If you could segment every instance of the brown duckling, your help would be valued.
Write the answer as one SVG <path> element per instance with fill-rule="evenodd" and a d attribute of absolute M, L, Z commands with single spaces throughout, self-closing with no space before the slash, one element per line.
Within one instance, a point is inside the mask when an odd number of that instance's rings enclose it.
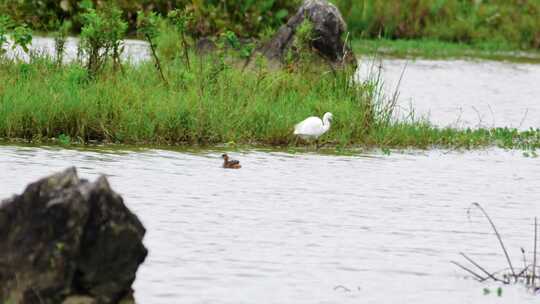
<path fill-rule="evenodd" d="M 226 154 L 223 154 L 222 157 L 224 160 L 223 164 L 223 168 L 237 169 L 241 168 L 240 162 L 237 160 L 233 160 L 228 158 L 230 157 Z"/>

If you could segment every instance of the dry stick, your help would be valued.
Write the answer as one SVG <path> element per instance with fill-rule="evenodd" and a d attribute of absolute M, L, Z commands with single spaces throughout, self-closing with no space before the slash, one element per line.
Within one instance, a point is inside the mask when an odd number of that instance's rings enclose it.
<path fill-rule="evenodd" d="M 188 51 L 188 44 L 185 37 L 185 34 L 182 30 L 181 36 L 183 48 L 184 58 L 185 56 L 185 62 L 189 70 L 191 71 L 189 54 Z"/>
<path fill-rule="evenodd" d="M 465 254 L 462 252 L 460 252 L 460 256 L 461 255 L 467 260 L 483 272 L 489 277 L 495 281 L 503 282 L 504 283 L 508 283 L 501 280 L 497 278 L 474 261 Z"/>
<path fill-rule="evenodd" d="M 537 244 L 537 219 L 535 216 L 534 237 L 534 244 L 533 259 L 533 263 L 532 267 L 533 271 L 532 276 L 532 282 L 531 284 L 534 289 L 535 287 L 535 278 L 536 272 L 535 274 L 536 266 L 536 262 Z"/>
<path fill-rule="evenodd" d="M 473 106 L 472 107 L 472 108 L 476 113 L 478 117 L 479 123 L 478 121 L 477 127 L 480 128 L 482 127 L 483 119 L 482 115 L 481 114 L 477 108 Z"/>
<path fill-rule="evenodd" d="M 525 251 L 523 247 L 521 247 L 522 256 L 523 258 L 524 268 L 526 271 L 527 267 L 527 263 L 526 258 Z"/>
<path fill-rule="evenodd" d="M 466 271 L 470 273 L 474 276 L 475 276 L 478 281 L 481 282 L 486 281 L 484 280 L 488 279 L 481 276 L 473 271 L 462 265 L 457 262 L 453 261 L 449 261 L 452 263 Z"/>
<path fill-rule="evenodd" d="M 512 265 L 507 251 L 505 247 L 501 237 L 496 228 L 493 222 L 487 213 L 480 204 L 476 203 L 472 203 L 472 205 L 477 207 L 480 211 L 481 210 L 485 217 L 486 217 L 495 233 L 505 255 L 510 268 L 515 279 L 516 275 L 514 269 Z"/>
<path fill-rule="evenodd" d="M 518 127 L 519 128 L 521 128 L 523 124 L 527 117 L 528 113 L 528 108 L 527 108 L 521 121 Z"/>
<path fill-rule="evenodd" d="M 155 62 L 155 64 L 159 72 L 162 79 L 167 86 L 168 84 L 168 83 L 164 76 L 159 59 L 157 56 L 152 39 L 151 39 L 150 35 L 146 34 L 146 37 L 149 42 L 152 54 L 154 58 Z"/>
<path fill-rule="evenodd" d="M 402 80 L 409 62 L 407 60 L 404 66 L 400 75 L 400 77 L 394 91 L 392 98 L 392 103 L 397 103 L 397 100 L 399 96 L 399 89 L 401 85 Z"/>
<path fill-rule="evenodd" d="M 349 37 L 350 32 L 347 32 L 344 43 L 343 44 L 342 53 L 343 55 L 341 60 L 343 66 L 345 63 L 345 59 L 347 56 L 348 55 L 347 44 Z"/>
<path fill-rule="evenodd" d="M 492 116 L 492 128 L 495 128 L 495 120 L 494 113 L 490 105 L 488 105 L 488 109 L 489 109 Z"/>

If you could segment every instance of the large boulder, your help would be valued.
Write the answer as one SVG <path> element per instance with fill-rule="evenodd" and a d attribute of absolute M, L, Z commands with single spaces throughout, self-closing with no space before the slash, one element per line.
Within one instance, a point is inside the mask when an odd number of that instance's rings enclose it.
<path fill-rule="evenodd" d="M 78 178 L 75 168 L 70 168 L 63 172 L 47 177 L 29 185 L 24 193 L 0 202 L 0 303 L 48 304 L 59 303 L 117 303 L 122 300 L 132 299 L 132 284 L 139 266 L 145 259 L 147 251 L 142 242 L 146 230 L 139 220 L 124 204 L 122 198 L 111 189 L 105 177 L 101 176 L 93 183 Z"/>
<path fill-rule="evenodd" d="M 305 0 L 294 16 L 290 18 L 286 24 L 281 27 L 270 41 L 259 50 L 269 59 L 274 60 L 284 61 L 285 56 L 293 44 L 295 35 L 298 29 L 306 18 L 312 23 L 313 29 L 311 47 L 320 55 L 337 67 L 351 66 L 356 68 L 357 64 L 356 58 L 352 50 L 342 38 L 347 31 L 347 26 L 338 8 L 325 0 Z"/>

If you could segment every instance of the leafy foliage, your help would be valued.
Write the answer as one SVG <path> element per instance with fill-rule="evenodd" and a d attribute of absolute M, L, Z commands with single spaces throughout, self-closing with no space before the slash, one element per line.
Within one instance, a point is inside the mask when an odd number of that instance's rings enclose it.
<path fill-rule="evenodd" d="M 123 50 L 121 46 L 122 40 L 124 39 L 127 28 L 127 23 L 122 20 L 121 11 L 114 6 L 110 6 L 106 9 L 98 10 L 91 8 L 87 8 L 86 12 L 82 15 L 83 25 L 80 37 L 80 48 L 82 52 L 87 58 L 87 68 L 92 76 L 97 74 L 103 66 L 108 58 L 111 57 L 116 66 L 120 63 L 120 56 Z"/>
<path fill-rule="evenodd" d="M 471 43 L 478 43 L 488 41 L 500 44 L 509 44 L 516 48 L 540 48 L 540 0 L 492 0 L 488 1 L 468 0 L 366 0 L 362 1 L 350 0 L 335 0 L 347 20 L 350 29 L 358 36 L 365 38 L 411 39 L 426 38 L 452 42 Z"/>
<path fill-rule="evenodd" d="M 13 42 L 12 49 L 19 47 L 26 53 L 30 52 L 28 47 L 31 43 L 33 38 L 31 31 L 26 24 L 19 25 L 12 21 L 10 17 L 5 15 L 0 15 L 0 56 L 4 55 L 6 51 L 3 46 L 8 43 L 8 36 L 11 36 Z"/>
<path fill-rule="evenodd" d="M 190 11 L 195 19 L 186 30 L 195 36 L 209 36 L 219 34 L 226 29 L 231 30 L 241 37 L 255 36 L 265 28 L 269 26 L 275 28 L 281 25 L 290 14 L 294 12 L 300 3 L 300 0 L 165 0 L 143 0 L 135 1 L 129 0 L 85 1 L 71 0 L 22 0 L 18 1 L 8 0 L 0 0 L 0 11 L 7 13 L 20 22 L 27 22 L 33 29 L 49 30 L 54 22 L 66 20 L 72 20 L 74 30 L 80 30 L 84 21 L 80 16 L 86 13 L 87 4 L 80 4 L 83 2 L 97 4 L 96 10 L 113 3 L 122 10 L 124 19 L 128 22 L 130 30 L 136 29 L 138 11 L 148 12 L 152 11 L 162 16 L 166 16 L 171 10 Z"/>
<path fill-rule="evenodd" d="M 369 38 L 408 39 L 427 38 L 453 42 L 474 43 L 489 41 L 501 44 L 509 44 L 518 48 L 540 48 L 540 0 L 355 0 L 330 0 L 339 6 L 348 24 L 348 28 L 356 37 Z M 95 4 L 98 10 L 113 3 L 121 9 L 123 18 L 127 21 L 130 30 L 136 30 L 138 11 L 152 11 L 162 16 L 167 16 L 170 11 L 189 12 L 192 19 L 178 24 L 184 26 L 182 30 L 194 37 L 215 36 L 227 31 L 232 31 L 239 37 L 261 37 L 281 26 L 296 10 L 302 1 L 298 0 L 108 0 L 101 1 L 79 0 L 0 0 L 0 11 L 10 15 L 16 22 L 28 24 L 30 28 L 40 30 L 50 30 L 56 22 L 68 20 L 72 21 L 74 31 L 79 31 L 84 21 L 82 17 L 89 5 Z"/>

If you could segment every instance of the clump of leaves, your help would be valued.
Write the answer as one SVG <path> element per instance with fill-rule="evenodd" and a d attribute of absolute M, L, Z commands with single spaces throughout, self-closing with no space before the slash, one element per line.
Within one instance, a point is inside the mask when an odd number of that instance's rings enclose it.
<path fill-rule="evenodd" d="M 298 27 L 293 41 L 291 45 L 285 54 L 284 62 L 287 66 L 289 70 L 295 70 L 304 63 L 310 64 L 308 63 L 313 60 L 312 55 L 312 43 L 315 38 L 314 36 L 313 25 L 311 21 L 306 17 Z"/>
<path fill-rule="evenodd" d="M 107 40 L 107 46 L 110 50 L 112 59 L 115 66 L 116 67 L 120 66 L 120 57 L 124 50 L 123 42 L 128 26 L 127 22 L 122 19 L 122 12 L 119 8 L 112 4 L 107 5 L 109 6 L 104 7 L 103 12 L 105 23 L 107 30 L 105 33 Z"/>
<path fill-rule="evenodd" d="M 32 33 L 32 32 L 28 27 L 27 25 L 21 25 L 14 28 L 12 37 L 14 42 L 14 46 L 13 47 L 19 46 L 23 49 L 25 53 L 29 53 L 29 49 L 28 47 L 31 43 L 33 38 Z"/>
<path fill-rule="evenodd" d="M 3 56 L 6 52 L 6 51 L 3 46 L 8 42 L 8 37 L 7 37 L 11 21 L 9 17 L 4 15 L 0 15 L 0 56 Z"/>
<path fill-rule="evenodd" d="M 101 68 L 104 64 L 106 59 L 106 46 L 107 42 L 106 37 L 104 34 L 105 28 L 105 23 L 101 15 L 94 9 L 90 8 L 81 16 L 84 24 L 81 31 L 80 39 L 80 48 L 82 52 L 87 58 L 87 62 L 86 66 L 91 75 L 95 75 Z"/>
<path fill-rule="evenodd" d="M 4 15 L 0 15 L 0 56 L 3 56 L 7 51 L 3 46 L 8 43 L 8 36 L 10 33 L 13 40 L 13 44 L 12 49 L 19 47 L 26 53 L 30 52 L 29 51 L 29 45 L 31 44 L 33 36 L 32 37 L 32 32 L 29 27 L 25 24 L 17 25 L 13 22 L 9 16 Z"/>
<path fill-rule="evenodd" d="M 314 28 L 312 23 L 309 19 L 305 18 L 304 19 L 300 25 L 297 30 L 296 37 L 297 43 L 302 47 L 310 47 L 312 42 L 314 38 L 313 29 Z"/>
<path fill-rule="evenodd" d="M 228 47 L 236 51 L 240 58 L 245 59 L 249 59 L 255 47 L 253 43 L 242 43 L 234 32 L 230 31 L 226 31 L 221 35 L 221 39 L 224 47 Z"/>
<path fill-rule="evenodd" d="M 70 145 L 71 143 L 71 137 L 68 135 L 61 133 L 58 137 L 58 142 L 63 145 Z"/>
<path fill-rule="evenodd" d="M 81 15 L 83 22 L 83 26 L 81 30 L 81 38 L 80 45 L 83 55 L 87 56 L 87 68 L 91 75 L 96 75 L 103 67 L 110 56 L 116 68 L 120 63 L 120 56 L 123 50 L 122 44 L 127 28 L 127 23 L 123 21 L 121 16 L 122 12 L 112 4 L 107 7 L 99 11 L 92 8 L 87 8 L 85 13 Z"/>

